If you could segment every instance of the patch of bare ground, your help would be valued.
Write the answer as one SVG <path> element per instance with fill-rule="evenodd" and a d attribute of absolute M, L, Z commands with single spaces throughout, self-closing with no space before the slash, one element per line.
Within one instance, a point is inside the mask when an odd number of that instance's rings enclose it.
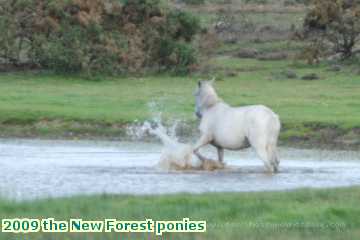
<path fill-rule="evenodd" d="M 244 72 L 254 72 L 262 70 L 266 69 L 265 68 L 260 66 L 230 67 L 215 66 L 212 64 L 205 64 L 200 66 L 197 72 L 199 74 L 205 76 L 218 76 L 219 74 L 228 77 L 234 77 L 238 75 L 239 73 Z"/>
<path fill-rule="evenodd" d="M 299 135 L 293 134 L 285 138 L 281 138 L 281 145 L 285 145 L 292 146 L 310 148 L 345 149 L 352 150 L 360 150 L 360 128 L 354 128 L 346 130 L 335 126 L 318 124 L 314 123 L 304 124 L 304 128 L 305 126 L 311 130 L 306 134 L 301 134 Z M 282 130 L 283 133 L 287 133 L 285 132 L 292 129 L 285 126 Z"/>
<path fill-rule="evenodd" d="M 292 31 L 287 29 L 278 29 L 274 27 L 268 28 L 265 31 L 263 27 L 254 27 L 254 29 L 246 31 L 244 30 L 236 30 L 232 32 L 223 32 L 218 34 L 219 39 L 220 39 L 225 43 L 237 43 L 241 41 L 245 42 L 264 43 L 274 41 L 280 41 L 287 40 L 291 37 Z"/>
<path fill-rule="evenodd" d="M 265 4 L 261 5 L 259 4 L 245 4 L 237 2 L 238 3 L 226 4 L 215 4 L 211 3 L 194 6 L 185 6 L 186 9 L 191 10 L 197 12 L 216 13 L 217 12 L 226 10 L 230 5 L 233 12 L 238 13 L 300 13 L 306 11 L 307 7 L 303 5 L 285 6 L 281 4 Z"/>

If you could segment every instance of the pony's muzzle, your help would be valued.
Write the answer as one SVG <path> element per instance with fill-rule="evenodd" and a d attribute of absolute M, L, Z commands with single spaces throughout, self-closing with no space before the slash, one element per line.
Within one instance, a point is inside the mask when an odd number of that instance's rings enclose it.
<path fill-rule="evenodd" d="M 200 111 L 196 111 L 195 114 L 199 119 L 202 118 L 202 115 Z"/>

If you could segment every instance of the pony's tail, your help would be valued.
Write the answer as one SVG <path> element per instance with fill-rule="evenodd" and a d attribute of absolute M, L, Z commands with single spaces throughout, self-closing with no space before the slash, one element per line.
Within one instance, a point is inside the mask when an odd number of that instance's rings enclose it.
<path fill-rule="evenodd" d="M 266 148 L 268 159 L 273 168 L 273 171 L 278 173 L 280 161 L 278 156 L 277 147 L 277 143 L 280 130 L 281 126 L 279 118 L 276 114 L 274 114 L 273 125 L 274 126 L 272 129 L 273 133 L 271 134 L 272 138 L 268 143 L 266 146 Z"/>
<path fill-rule="evenodd" d="M 277 151 L 277 147 L 276 144 L 273 144 L 271 143 L 267 145 L 266 148 L 268 159 L 273 169 L 272 169 L 274 173 L 278 172 L 279 168 L 280 161 L 278 157 Z"/>

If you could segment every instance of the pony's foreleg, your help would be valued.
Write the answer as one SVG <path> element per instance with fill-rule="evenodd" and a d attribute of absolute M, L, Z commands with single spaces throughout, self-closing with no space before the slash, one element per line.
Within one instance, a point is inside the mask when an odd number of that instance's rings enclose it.
<path fill-rule="evenodd" d="M 211 136 L 205 134 L 200 137 L 200 138 L 194 146 L 193 151 L 196 156 L 198 156 L 199 159 L 203 161 L 203 159 L 205 159 L 205 157 L 204 157 L 199 153 L 199 149 L 204 146 L 210 143 L 212 140 Z"/>
<path fill-rule="evenodd" d="M 210 136 L 206 134 L 205 134 L 200 137 L 200 138 L 194 146 L 193 151 L 196 152 L 202 147 L 210 143 L 212 140 L 211 136 Z"/>
<path fill-rule="evenodd" d="M 201 162 L 207 161 L 209 159 L 205 157 L 198 152 L 194 152 L 194 153 L 198 158 Z"/>
<path fill-rule="evenodd" d="M 219 162 L 222 163 L 223 163 L 224 155 L 224 149 L 220 147 L 217 147 L 218 157 Z"/>

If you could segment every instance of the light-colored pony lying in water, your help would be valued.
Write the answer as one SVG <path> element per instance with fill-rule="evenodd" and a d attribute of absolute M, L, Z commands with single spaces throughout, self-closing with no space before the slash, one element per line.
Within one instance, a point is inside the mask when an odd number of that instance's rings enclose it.
<path fill-rule="evenodd" d="M 205 170 L 210 171 L 225 168 L 224 164 L 217 161 L 205 158 L 201 156 L 200 160 L 194 153 L 192 145 L 181 143 L 167 135 L 167 130 L 159 122 L 156 128 L 152 128 L 149 123 L 145 123 L 144 127 L 152 134 L 158 137 L 162 142 L 164 146 L 161 155 L 158 167 L 164 170 Z"/>
<path fill-rule="evenodd" d="M 215 146 L 218 152 L 218 158 L 219 162 L 223 162 L 224 153 L 224 149 L 237 150 L 252 147 L 263 161 L 268 172 L 278 172 L 279 160 L 277 154 L 277 142 L 281 126 L 278 116 L 270 109 L 264 106 L 259 105 L 240 107 L 231 107 L 220 99 L 212 86 L 213 80 L 211 81 L 199 81 L 197 91 L 194 93 L 196 105 L 195 110 L 197 117 L 201 120 L 199 129 L 201 133 L 200 138 L 194 147 L 194 152 L 201 158 L 203 158 L 198 151 L 202 147 L 208 144 Z"/>

